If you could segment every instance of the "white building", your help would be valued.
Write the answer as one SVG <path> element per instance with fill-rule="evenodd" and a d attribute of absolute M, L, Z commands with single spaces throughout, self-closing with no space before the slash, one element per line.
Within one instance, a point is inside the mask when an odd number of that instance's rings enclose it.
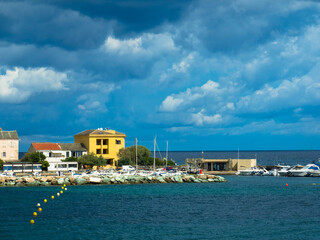
<path fill-rule="evenodd" d="M 65 170 L 77 170 L 75 164 L 77 165 L 77 163 L 73 162 L 63 162 L 61 161 L 69 157 L 79 157 L 87 154 L 87 150 L 82 144 L 78 143 L 32 143 L 28 151 L 29 153 L 36 152 L 42 153 L 46 156 L 45 160 L 49 162 L 50 166 L 49 165 L 48 170 L 58 170 L 56 169 L 62 170 L 65 166 Z"/>

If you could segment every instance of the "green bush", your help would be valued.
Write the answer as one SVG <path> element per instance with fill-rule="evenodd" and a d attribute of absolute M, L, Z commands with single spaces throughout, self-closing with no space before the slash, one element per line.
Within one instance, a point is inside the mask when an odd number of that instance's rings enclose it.
<path fill-rule="evenodd" d="M 42 164 L 42 171 L 47 171 L 49 166 L 50 165 L 48 161 L 43 161 L 41 162 Z"/>
<path fill-rule="evenodd" d="M 26 153 L 21 160 L 23 162 L 33 162 L 35 163 L 43 161 L 47 158 L 46 157 L 41 151 L 41 153 L 37 152 L 34 152 L 30 153 Z"/>
<path fill-rule="evenodd" d="M 4 169 L 3 168 L 4 161 L 1 159 L 0 160 L 0 170 Z"/>
<path fill-rule="evenodd" d="M 77 158 L 77 161 L 80 168 L 83 166 L 90 166 L 92 168 L 94 166 L 103 166 L 107 164 L 107 160 L 102 157 L 103 156 L 98 157 L 91 153 L 92 154 L 84 155 L 82 156 Z"/>

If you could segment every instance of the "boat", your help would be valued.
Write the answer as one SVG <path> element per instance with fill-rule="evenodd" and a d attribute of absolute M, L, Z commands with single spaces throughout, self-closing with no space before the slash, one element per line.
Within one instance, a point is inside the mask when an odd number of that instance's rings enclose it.
<path fill-rule="evenodd" d="M 273 170 L 275 173 L 274 177 L 275 176 L 286 176 L 288 175 L 288 171 L 291 167 L 292 166 L 279 164 L 278 165 L 277 164 Z"/>
<path fill-rule="evenodd" d="M 300 177 L 304 177 L 309 176 L 315 172 L 320 170 L 320 166 L 317 164 L 311 163 L 313 164 L 308 164 L 305 166 L 299 169 L 295 168 L 288 170 L 288 174 L 289 176 Z"/>
<path fill-rule="evenodd" d="M 257 173 L 261 170 L 255 167 L 253 167 L 249 169 L 239 170 L 236 174 L 236 175 L 247 176 L 252 176 L 257 174 Z"/>

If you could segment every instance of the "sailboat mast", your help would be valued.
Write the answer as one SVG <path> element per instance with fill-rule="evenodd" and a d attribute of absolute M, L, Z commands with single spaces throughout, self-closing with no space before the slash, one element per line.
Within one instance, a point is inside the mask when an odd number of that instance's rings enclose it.
<path fill-rule="evenodd" d="M 136 161 L 136 171 L 138 171 L 138 163 L 137 150 L 137 139 L 135 136 L 135 149 L 136 157 L 135 155 Z"/>
<path fill-rule="evenodd" d="M 238 149 L 238 157 L 237 170 L 239 170 L 239 146 Z"/>
<path fill-rule="evenodd" d="M 166 166 L 167 168 L 168 158 L 168 140 L 167 140 L 166 153 Z"/>
<path fill-rule="evenodd" d="M 154 160 L 153 169 L 155 172 L 155 155 L 156 141 L 156 136 L 154 139 Z"/>

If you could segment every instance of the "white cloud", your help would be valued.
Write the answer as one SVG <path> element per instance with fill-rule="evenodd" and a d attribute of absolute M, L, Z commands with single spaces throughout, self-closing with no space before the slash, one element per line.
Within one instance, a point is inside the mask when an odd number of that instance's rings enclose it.
<path fill-rule="evenodd" d="M 20 103 L 25 101 L 32 95 L 38 93 L 45 92 L 49 92 L 63 90 L 67 90 L 65 84 L 68 80 L 67 75 L 64 73 L 56 72 L 50 69 L 44 68 L 30 68 L 26 69 L 17 67 L 13 70 L 6 70 L 5 74 L 0 76 L 0 102 L 16 103 Z"/>
<path fill-rule="evenodd" d="M 201 111 L 195 114 L 192 114 L 192 122 L 196 124 L 197 126 L 217 124 L 216 123 L 222 122 L 222 116 L 219 114 L 215 114 L 211 116 L 206 115 L 204 114 L 205 110 L 206 109 L 202 109 Z"/>
<path fill-rule="evenodd" d="M 209 80 L 204 84 L 200 87 L 189 88 L 184 92 L 182 92 L 178 94 L 173 94 L 169 96 L 167 96 L 165 100 L 162 103 L 160 107 L 160 111 L 169 112 L 180 110 L 179 108 L 183 106 L 190 106 L 194 105 L 194 101 L 201 99 L 202 99 L 207 96 L 212 95 L 220 96 L 223 91 L 220 87 L 219 83 Z"/>
<path fill-rule="evenodd" d="M 138 55 L 154 55 L 163 54 L 163 52 L 171 51 L 175 50 L 175 45 L 173 40 L 170 34 L 166 33 L 157 34 L 149 33 L 145 33 L 140 36 L 136 38 L 133 38 L 121 40 L 110 36 L 107 38 L 102 48 L 103 48 L 105 52 L 120 55 L 127 55 L 131 54 Z"/>

